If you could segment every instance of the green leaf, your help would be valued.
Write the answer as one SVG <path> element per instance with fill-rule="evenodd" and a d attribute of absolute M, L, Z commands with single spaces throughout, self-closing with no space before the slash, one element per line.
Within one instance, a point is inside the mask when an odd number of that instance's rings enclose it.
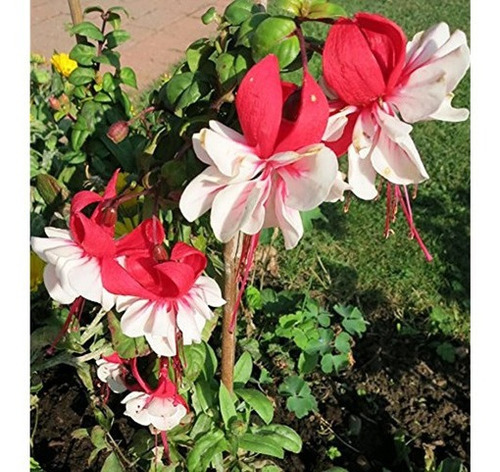
<path fill-rule="evenodd" d="M 240 357 L 236 363 L 234 369 L 234 383 L 236 384 L 245 385 L 251 377 L 253 366 L 252 358 L 250 354 L 245 351 Z"/>
<path fill-rule="evenodd" d="M 233 400 L 231 394 L 222 382 L 219 389 L 219 402 L 220 410 L 223 420 L 226 429 L 228 429 L 232 419 L 237 417 L 236 411 Z"/>
<path fill-rule="evenodd" d="M 226 90 L 230 89 L 236 85 L 243 77 L 251 63 L 251 58 L 246 50 L 242 50 L 241 52 L 233 51 L 220 54 L 216 61 L 216 72 L 223 89 Z"/>
<path fill-rule="evenodd" d="M 330 326 L 331 322 L 331 318 L 330 314 L 324 312 L 320 314 L 319 314 L 317 320 L 318 318 L 318 322 L 322 327 L 326 328 Z"/>
<path fill-rule="evenodd" d="M 296 414 L 299 419 L 306 416 L 311 411 L 317 411 L 317 404 L 316 400 L 312 394 L 309 385 L 304 380 L 297 376 L 290 376 L 279 387 L 278 391 L 284 395 L 289 397 L 286 403 L 288 409 Z"/>
<path fill-rule="evenodd" d="M 116 88 L 117 85 L 113 76 L 110 72 L 106 72 L 103 76 L 102 85 L 103 90 L 108 93 L 112 93 Z"/>
<path fill-rule="evenodd" d="M 260 23 L 270 16 L 266 13 L 259 13 L 251 16 L 246 20 L 242 23 L 238 31 L 236 46 L 243 46 L 247 48 L 251 48 L 251 41 L 254 34 L 255 30 Z"/>
<path fill-rule="evenodd" d="M 334 345 L 338 352 L 345 354 L 349 353 L 351 350 L 351 337 L 348 333 L 344 332 L 341 332 L 336 336 Z"/>
<path fill-rule="evenodd" d="M 117 51 L 105 50 L 100 55 L 93 58 L 93 61 L 99 63 L 110 65 L 118 69 L 120 68 L 120 55 Z"/>
<path fill-rule="evenodd" d="M 120 322 L 111 310 L 107 314 L 108 320 L 108 324 L 111 335 L 113 347 L 122 359 L 129 359 L 134 357 L 146 355 L 149 351 L 149 347 L 144 337 L 132 338 L 125 335 L 122 333 Z"/>
<path fill-rule="evenodd" d="M 252 12 L 257 11 L 255 3 L 251 0 L 236 0 L 231 3 L 227 7 L 224 12 L 224 16 L 226 20 L 234 26 L 240 25 L 242 23 L 252 15 Z"/>
<path fill-rule="evenodd" d="M 312 210 L 306 211 L 300 213 L 302 221 L 304 227 L 304 231 L 308 232 L 312 230 L 314 226 L 313 221 L 318 220 L 325 222 L 328 222 L 328 219 L 323 215 L 320 206 Z"/>
<path fill-rule="evenodd" d="M 30 457 L 30 472 L 44 472 L 40 465 L 34 458 Z"/>
<path fill-rule="evenodd" d="M 101 103 L 108 103 L 112 102 L 112 98 L 106 93 L 104 92 L 100 92 L 95 95 L 94 100 Z"/>
<path fill-rule="evenodd" d="M 305 352 L 302 352 L 299 357 L 298 364 L 298 370 L 301 375 L 311 373 L 316 367 L 319 358 L 319 354 L 309 354 Z"/>
<path fill-rule="evenodd" d="M 294 16 L 299 16 L 301 13 L 301 9 L 303 4 L 303 0 L 275 0 L 273 6 L 279 11 Z"/>
<path fill-rule="evenodd" d="M 104 41 L 104 36 L 100 30 L 97 26 L 90 22 L 84 21 L 73 26 L 70 31 L 71 34 L 77 34 L 92 39 L 99 41 Z"/>
<path fill-rule="evenodd" d="M 95 70 L 90 68 L 83 67 L 79 67 L 74 69 L 70 75 L 68 79 L 70 83 L 76 86 L 83 85 L 87 84 L 91 82 L 95 79 Z"/>
<path fill-rule="evenodd" d="M 245 401 L 261 418 L 267 425 L 272 421 L 274 413 L 273 403 L 261 392 L 254 389 L 235 389 L 235 393 Z"/>
<path fill-rule="evenodd" d="M 104 11 L 101 7 L 97 6 L 91 6 L 84 9 L 83 14 L 85 15 L 89 13 L 95 12 L 104 13 Z"/>
<path fill-rule="evenodd" d="M 76 44 L 70 52 L 69 57 L 77 62 L 82 65 L 87 66 L 92 66 L 92 60 L 97 52 L 96 47 L 91 45 L 81 44 Z"/>
<path fill-rule="evenodd" d="M 189 434 L 192 439 L 196 441 L 200 437 L 208 432 L 212 428 L 213 424 L 213 419 L 206 414 L 202 413 L 197 418 Z"/>
<path fill-rule="evenodd" d="M 117 455 L 113 452 L 106 458 L 106 459 L 101 470 L 101 472 L 124 472 L 125 470 L 122 465 Z"/>
<path fill-rule="evenodd" d="M 131 37 L 129 33 L 124 30 L 118 29 L 108 33 L 105 37 L 106 43 L 108 47 L 108 48 L 112 49 L 125 42 Z"/>
<path fill-rule="evenodd" d="M 363 315 L 360 310 L 356 307 L 350 306 L 346 306 L 338 304 L 334 306 L 335 311 L 341 315 L 344 319 L 341 323 L 345 330 L 352 335 L 356 335 L 361 336 L 366 330 L 366 328 L 369 323 L 363 319 Z"/>
<path fill-rule="evenodd" d="M 201 38 L 190 45 L 186 51 L 186 58 L 188 66 L 191 72 L 195 72 L 199 69 L 201 64 L 205 62 L 212 53 L 214 51 L 214 47 L 210 44 L 208 38 Z"/>
<path fill-rule="evenodd" d="M 187 469 L 191 472 L 205 472 L 212 458 L 222 446 L 225 450 L 226 443 L 223 431 L 219 429 L 217 429 L 207 433 L 195 441 L 194 446 L 188 454 L 186 460 Z"/>
<path fill-rule="evenodd" d="M 300 53 L 300 46 L 299 39 L 293 33 L 296 28 L 294 21 L 285 17 L 269 17 L 262 21 L 257 27 L 252 38 L 251 44 L 252 48 L 252 55 L 255 62 L 259 61 L 269 54 L 275 54 L 279 61 L 280 68 L 284 68 L 293 62 Z"/>
<path fill-rule="evenodd" d="M 327 361 L 324 362 L 326 362 L 328 367 L 329 367 L 329 362 L 331 362 L 337 374 L 346 369 L 350 366 L 350 360 L 348 354 L 343 354 L 333 355 L 329 354 L 333 357 Z M 328 372 L 323 369 L 324 372 L 327 373 L 331 372 L 331 370 Z M 323 357 L 324 358 L 330 355 L 328 355 L 328 354 Z M 322 369 L 323 367 L 323 359 L 322 361 Z"/>
<path fill-rule="evenodd" d="M 344 17 L 348 16 L 345 10 L 340 6 L 329 2 L 325 2 L 325 3 L 313 5 L 305 16 L 309 19 L 313 20 L 320 19 L 332 19 L 340 17 Z"/>
<path fill-rule="evenodd" d="M 137 82 L 136 75 L 133 69 L 129 67 L 124 67 L 124 68 L 120 70 L 120 72 L 119 76 L 121 80 L 124 84 L 137 89 Z"/>
<path fill-rule="evenodd" d="M 272 424 L 274 425 L 261 426 L 254 429 L 254 433 L 263 438 L 264 441 L 270 438 L 286 450 L 298 454 L 302 448 L 302 440 L 299 434 L 291 428 L 289 426 Z"/>
<path fill-rule="evenodd" d="M 215 8 L 216 7 L 211 7 L 202 15 L 201 19 L 204 25 L 208 25 L 209 24 L 217 18 L 217 12 Z"/>
<path fill-rule="evenodd" d="M 124 7 L 120 6 L 115 6 L 111 7 L 107 10 L 110 12 L 122 11 L 128 17 L 130 17 L 129 13 Z"/>
<path fill-rule="evenodd" d="M 261 454 L 265 454 L 274 457 L 280 458 L 284 458 L 284 451 L 282 447 L 278 444 L 273 441 L 266 438 L 265 443 L 258 435 L 250 433 L 246 433 L 238 438 L 238 447 L 245 450 Z"/>
<path fill-rule="evenodd" d="M 85 428 L 80 428 L 75 430 L 71 433 L 71 437 L 75 439 L 86 439 L 90 437 L 89 434 L 88 430 Z"/>
<path fill-rule="evenodd" d="M 455 458 L 445 458 L 439 465 L 436 471 L 437 472 L 467 472 L 466 468 L 465 468 L 460 460 Z"/>
<path fill-rule="evenodd" d="M 455 360 L 456 352 L 454 347 L 451 343 L 447 342 L 443 342 L 438 345 L 436 349 L 436 353 L 445 361 L 449 363 L 451 363 L 455 362 Z"/>
<path fill-rule="evenodd" d="M 206 353 L 205 343 L 197 343 L 193 344 L 184 346 L 184 351 L 187 363 L 187 367 L 184 373 L 187 380 L 193 382 L 197 379 L 201 372 L 205 363 Z"/>
<path fill-rule="evenodd" d="M 71 144 L 72 148 L 76 151 L 80 150 L 83 145 L 90 134 L 87 130 L 82 130 L 74 128 L 71 133 Z"/>
<path fill-rule="evenodd" d="M 101 426 L 94 426 L 91 431 L 90 435 L 90 439 L 95 448 L 99 450 L 106 449 L 110 447 L 106 439 L 106 433 Z"/>
<path fill-rule="evenodd" d="M 191 72 L 187 72 L 175 75 L 166 85 L 166 102 L 168 108 L 173 108 L 177 112 L 196 102 L 205 96 L 210 91 L 210 87 L 208 85 L 199 74 L 195 74 Z"/>

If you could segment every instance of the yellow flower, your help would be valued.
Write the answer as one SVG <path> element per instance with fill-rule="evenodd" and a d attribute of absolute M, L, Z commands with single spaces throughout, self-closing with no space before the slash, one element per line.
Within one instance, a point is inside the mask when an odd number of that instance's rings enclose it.
<path fill-rule="evenodd" d="M 64 53 L 54 54 L 51 59 L 51 63 L 57 71 L 63 75 L 68 78 L 72 71 L 78 67 L 78 63 L 75 61 L 69 58 L 68 54 Z"/>
<path fill-rule="evenodd" d="M 43 281 L 43 274 L 44 268 L 46 263 L 41 259 L 32 251 L 30 251 L 30 291 L 37 291 L 38 287 Z"/>

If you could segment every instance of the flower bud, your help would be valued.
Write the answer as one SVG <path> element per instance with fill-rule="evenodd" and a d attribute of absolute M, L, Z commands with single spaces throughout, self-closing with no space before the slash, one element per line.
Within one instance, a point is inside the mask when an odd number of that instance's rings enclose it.
<path fill-rule="evenodd" d="M 127 136 L 129 132 L 129 123 L 126 121 L 118 121 L 111 125 L 107 133 L 107 137 L 116 144 L 117 144 L 124 140 Z"/>
<path fill-rule="evenodd" d="M 60 103 L 64 106 L 69 105 L 69 100 L 68 96 L 64 93 L 59 97 Z"/>
<path fill-rule="evenodd" d="M 117 218 L 117 210 L 115 207 L 111 206 L 103 209 L 101 215 L 101 224 L 107 227 L 112 227 L 116 224 Z"/>
<path fill-rule="evenodd" d="M 164 262 L 168 260 L 168 255 L 166 250 L 164 246 L 160 244 L 154 246 L 153 251 L 153 258 L 158 262 Z"/>
<path fill-rule="evenodd" d="M 61 109 L 61 104 L 58 98 L 52 95 L 48 100 L 49 104 L 49 105 L 53 110 L 57 110 L 56 111 Z"/>

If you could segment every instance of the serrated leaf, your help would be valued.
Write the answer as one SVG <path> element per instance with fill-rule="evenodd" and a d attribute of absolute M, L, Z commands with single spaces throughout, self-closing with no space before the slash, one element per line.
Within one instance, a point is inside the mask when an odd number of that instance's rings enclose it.
<path fill-rule="evenodd" d="M 233 399 L 231 394 L 222 382 L 219 389 L 219 402 L 220 410 L 223 420 L 225 427 L 228 428 L 232 419 L 237 417 L 236 411 Z"/>
<path fill-rule="evenodd" d="M 251 377 L 253 366 L 252 358 L 250 354 L 245 351 L 240 357 L 236 363 L 234 367 L 234 383 L 236 384 L 245 385 Z"/>
<path fill-rule="evenodd" d="M 120 72 L 119 76 L 121 80 L 124 84 L 137 89 L 137 80 L 136 75 L 132 68 L 128 67 L 124 67 L 124 68 L 120 70 Z"/>
<path fill-rule="evenodd" d="M 76 34 L 99 41 L 104 40 L 104 36 L 100 30 L 97 26 L 90 22 L 84 21 L 73 26 L 70 31 L 71 34 Z"/>
<path fill-rule="evenodd" d="M 268 439 L 264 442 L 262 439 L 251 433 L 246 433 L 238 438 L 238 447 L 248 451 L 257 453 L 261 454 L 265 454 L 273 457 L 282 458 L 284 457 L 284 451 L 282 447 L 278 444 L 273 441 Z"/>
<path fill-rule="evenodd" d="M 119 29 L 117 29 L 105 35 L 106 43 L 108 47 L 108 48 L 112 49 L 125 42 L 130 39 L 130 35 L 127 31 Z"/>
<path fill-rule="evenodd" d="M 254 433 L 255 433 L 262 437 L 264 441 L 269 437 L 271 438 L 286 450 L 298 454 L 302 448 L 302 440 L 299 434 L 291 428 L 289 426 L 272 424 L 274 425 L 261 426 L 254 429 Z"/>
<path fill-rule="evenodd" d="M 90 68 L 84 67 L 78 67 L 73 70 L 68 79 L 70 83 L 76 86 L 84 85 L 92 82 L 95 78 L 95 70 Z"/>
<path fill-rule="evenodd" d="M 236 395 L 242 398 L 261 418 L 267 425 L 272 421 L 274 414 L 274 410 L 272 402 L 261 392 L 254 389 L 235 389 Z"/>
<path fill-rule="evenodd" d="M 280 68 L 284 68 L 293 62 L 300 53 L 300 46 L 299 39 L 293 33 L 296 28 L 294 21 L 285 17 L 269 17 L 262 21 L 257 27 L 251 40 L 252 55 L 255 62 L 259 61 L 269 54 L 275 54 L 279 61 Z"/>
<path fill-rule="evenodd" d="M 82 65 L 87 66 L 91 66 L 93 62 L 92 60 L 96 54 L 97 50 L 95 46 L 83 44 L 76 44 L 70 52 L 69 57 L 77 62 Z"/>

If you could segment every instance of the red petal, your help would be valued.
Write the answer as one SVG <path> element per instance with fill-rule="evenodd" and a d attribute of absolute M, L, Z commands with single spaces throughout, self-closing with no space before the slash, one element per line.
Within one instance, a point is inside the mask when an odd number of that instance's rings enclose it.
<path fill-rule="evenodd" d="M 242 130 L 248 144 L 258 149 L 260 157 L 265 158 L 269 157 L 273 152 L 281 121 L 282 107 L 282 91 L 279 73 L 279 65 L 276 56 L 268 55 L 249 70 L 242 81 L 236 96 L 236 107 Z"/>
<path fill-rule="evenodd" d="M 360 28 L 370 48 L 378 63 L 385 80 L 386 86 L 386 93 L 389 93 L 396 84 L 401 74 L 402 69 L 405 63 L 407 39 L 402 29 L 394 22 L 382 16 L 368 13 L 359 13 L 355 15 L 355 20 Z"/>
<path fill-rule="evenodd" d="M 329 108 L 327 100 L 323 92 L 312 76 L 305 69 L 304 74 L 304 82 L 301 90 L 300 105 L 297 118 L 293 123 L 283 118 L 278 138 L 278 143 L 274 152 L 295 151 L 305 146 L 321 142 L 321 139 L 325 130 L 329 114 Z"/>
<path fill-rule="evenodd" d="M 104 258 L 101 267 L 101 275 L 104 288 L 111 293 L 119 295 L 132 296 L 136 296 L 144 299 L 153 300 L 158 298 L 155 294 L 147 290 L 122 267 L 114 259 L 108 258 Z"/>
<path fill-rule="evenodd" d="M 351 105 L 364 105 L 383 95 L 386 88 L 384 77 L 379 64 L 371 49 L 369 44 L 358 24 L 351 19 L 341 18 L 330 29 L 325 45 L 323 55 L 323 74 L 328 85 L 342 100 Z"/>
<path fill-rule="evenodd" d="M 175 298 L 185 295 L 192 287 L 195 281 L 195 274 L 192 268 L 188 265 L 183 263 L 170 261 L 155 265 L 155 270 L 160 273 L 160 283 L 162 287 L 161 295 L 164 297 Z"/>
<path fill-rule="evenodd" d="M 81 247 L 90 255 L 96 257 L 113 256 L 115 253 L 115 246 L 113 238 L 99 225 L 80 213 L 75 213 L 70 220 L 70 228 L 73 239 L 78 242 Z"/>
<path fill-rule="evenodd" d="M 170 255 L 171 260 L 184 263 L 190 266 L 193 270 L 195 274 L 195 280 L 203 271 L 207 265 L 207 260 L 205 255 L 200 251 L 184 243 L 180 242 L 173 247 Z"/>
<path fill-rule="evenodd" d="M 121 169 L 116 169 L 109 181 L 107 185 L 102 198 L 105 200 L 110 199 L 116 197 L 116 186 L 118 177 L 120 170 Z"/>
<path fill-rule="evenodd" d="M 102 201 L 102 197 L 98 194 L 94 192 L 83 190 L 85 191 L 78 192 L 73 198 L 71 202 L 71 207 L 70 212 L 73 213 L 81 212 L 85 208 L 90 205 L 94 203 Z"/>
<path fill-rule="evenodd" d="M 145 220 L 131 232 L 117 241 L 116 246 L 117 255 L 125 255 L 129 256 L 142 254 L 143 255 L 149 255 L 155 245 L 162 243 L 165 238 L 165 233 L 162 224 L 156 217 L 152 217 L 152 218 Z"/>

